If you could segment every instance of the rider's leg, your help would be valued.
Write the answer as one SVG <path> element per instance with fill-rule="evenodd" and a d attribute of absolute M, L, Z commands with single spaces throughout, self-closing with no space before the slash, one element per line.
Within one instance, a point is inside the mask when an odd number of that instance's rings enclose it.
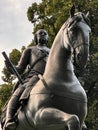
<path fill-rule="evenodd" d="M 6 115 L 6 119 L 4 127 L 4 129 L 14 129 L 16 126 L 17 125 L 14 118 L 16 112 L 19 107 L 20 103 L 19 104 L 19 99 L 21 95 L 24 90 L 24 87 L 19 87 L 13 94 L 11 98 L 8 103 L 7 108 Z"/>
<path fill-rule="evenodd" d="M 29 96 L 30 92 L 34 86 L 38 81 L 39 79 L 38 75 L 33 75 L 32 78 L 31 77 L 27 85 L 26 86 L 26 87 L 20 98 L 20 101 L 23 106 L 27 100 Z"/>
<path fill-rule="evenodd" d="M 68 130 L 80 130 L 80 122 L 78 116 L 77 116 L 73 114 L 69 114 L 54 108 L 43 108 L 41 109 L 37 112 L 36 112 L 34 120 L 36 127 L 40 128 L 43 127 L 41 128 L 48 127 L 50 129 L 52 128 L 50 127 L 58 128 L 59 128 L 59 127 L 64 129 L 64 128 L 68 127 Z"/>

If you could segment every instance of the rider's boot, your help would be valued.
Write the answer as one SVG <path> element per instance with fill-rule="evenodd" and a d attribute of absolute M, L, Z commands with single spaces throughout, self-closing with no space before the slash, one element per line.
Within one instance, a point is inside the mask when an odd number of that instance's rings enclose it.
<path fill-rule="evenodd" d="M 5 124 L 3 130 L 14 130 L 17 126 L 17 121 L 15 117 L 15 113 L 16 113 L 20 105 L 19 99 L 24 89 L 24 88 L 21 87 L 15 91 L 8 103 L 7 108 L 6 115 L 6 119 Z"/>

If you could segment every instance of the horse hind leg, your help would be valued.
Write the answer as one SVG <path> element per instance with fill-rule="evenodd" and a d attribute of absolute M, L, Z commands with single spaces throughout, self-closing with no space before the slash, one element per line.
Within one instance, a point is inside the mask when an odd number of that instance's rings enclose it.
<path fill-rule="evenodd" d="M 62 130 L 60 129 L 66 130 L 66 126 L 68 129 L 69 130 L 80 130 L 80 125 L 79 118 L 75 115 L 66 113 L 57 109 L 53 108 L 41 108 L 40 110 L 36 112 L 34 120 L 35 126 L 39 128 L 42 128 L 43 130 L 47 128 L 47 130 L 51 129 L 53 127 L 54 130 Z"/>

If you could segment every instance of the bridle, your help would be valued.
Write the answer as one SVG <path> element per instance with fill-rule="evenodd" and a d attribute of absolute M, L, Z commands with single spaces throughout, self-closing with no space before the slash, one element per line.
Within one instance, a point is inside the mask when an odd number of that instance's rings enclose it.
<path fill-rule="evenodd" d="M 74 42 L 76 41 L 72 41 L 69 35 L 69 30 L 68 29 L 74 22 L 74 25 L 79 22 L 81 22 L 79 21 L 83 22 L 83 24 L 85 20 L 85 22 L 85 24 L 86 22 L 88 26 L 89 25 L 86 19 L 87 18 L 84 18 L 84 15 L 82 15 L 84 19 L 84 20 L 84 21 L 82 21 L 80 20 L 83 18 L 79 17 L 78 17 L 68 24 L 68 26 L 66 26 L 63 30 L 67 27 L 67 32 L 66 32 L 68 40 L 71 44 L 72 50 L 73 50 L 72 53 L 74 57 L 73 58 L 73 64 L 78 68 L 79 68 L 81 67 L 77 64 L 76 59 L 76 49 L 81 46 L 89 46 L 89 44 L 88 43 L 82 44 L 84 43 L 81 43 L 75 46 Z M 75 20 L 77 21 L 74 21 Z"/>

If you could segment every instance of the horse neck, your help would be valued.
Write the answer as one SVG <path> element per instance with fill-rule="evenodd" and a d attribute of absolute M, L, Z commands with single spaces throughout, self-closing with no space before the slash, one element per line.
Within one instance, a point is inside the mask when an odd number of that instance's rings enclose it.
<path fill-rule="evenodd" d="M 73 66 L 71 62 L 71 52 L 69 52 L 65 47 L 64 49 L 62 34 L 63 33 L 62 30 L 60 30 L 55 39 L 52 46 L 48 59 L 46 66 L 45 72 L 44 75 L 45 76 L 49 78 L 49 77 L 53 77 L 53 76 L 55 77 L 59 75 L 61 77 L 65 75 L 66 75 L 66 70 L 68 73 L 68 71 L 72 73 L 73 73 Z"/>

